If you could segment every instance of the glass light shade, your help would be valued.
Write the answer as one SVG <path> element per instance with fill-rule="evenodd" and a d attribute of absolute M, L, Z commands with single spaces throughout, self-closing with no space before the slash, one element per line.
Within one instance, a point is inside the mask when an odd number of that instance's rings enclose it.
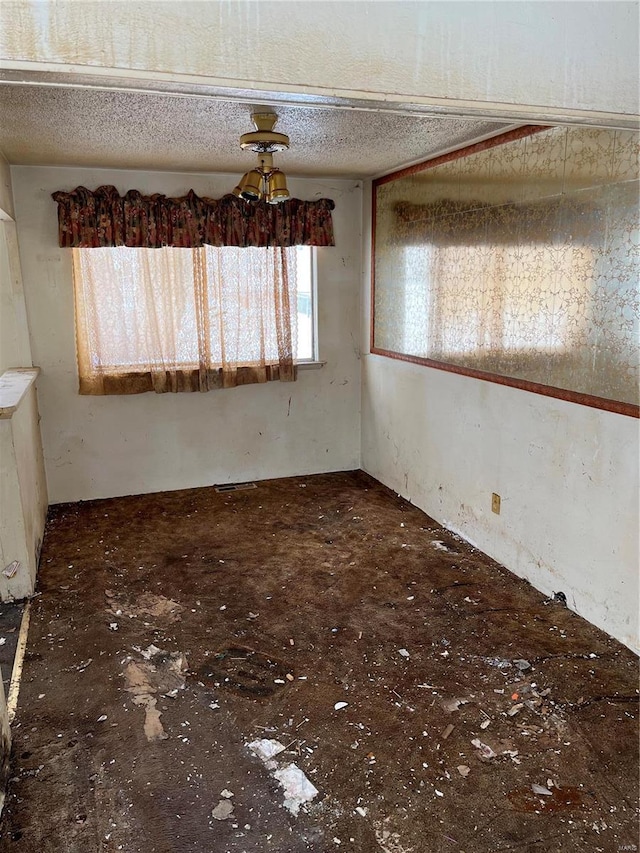
<path fill-rule="evenodd" d="M 268 191 L 266 200 L 271 204 L 276 204 L 285 201 L 291 197 L 288 190 L 284 173 L 278 170 L 274 170 L 269 176 L 268 181 Z"/>

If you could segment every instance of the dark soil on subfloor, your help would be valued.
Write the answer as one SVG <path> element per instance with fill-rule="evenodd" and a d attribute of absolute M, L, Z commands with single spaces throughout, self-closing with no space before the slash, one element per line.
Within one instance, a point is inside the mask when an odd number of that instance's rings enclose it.
<path fill-rule="evenodd" d="M 210 488 L 55 506 L 48 520 L 13 738 L 12 774 L 2 821 L 0 853 L 259 853 L 337 852 L 378 853 L 550 853 L 634 850 L 638 840 L 638 670 L 635 655 L 557 602 L 551 601 L 360 472 L 261 482 L 256 489 L 225 493 Z M 278 780 L 297 768 L 318 791 L 298 812 Z M 266 764 L 247 745 L 257 740 L 277 741 L 285 749 Z"/>
<path fill-rule="evenodd" d="M 5 697 L 8 697 L 13 665 L 18 641 L 22 616 L 25 604 L 21 602 L 1 602 L 0 607 L 0 669 L 2 673 L 2 678 Z"/>

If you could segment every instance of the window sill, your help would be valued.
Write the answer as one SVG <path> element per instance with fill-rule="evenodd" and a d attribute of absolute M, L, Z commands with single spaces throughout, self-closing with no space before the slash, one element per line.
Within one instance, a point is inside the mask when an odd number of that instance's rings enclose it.
<path fill-rule="evenodd" d="M 325 361 L 304 361 L 302 362 L 296 362 L 296 366 L 298 370 L 314 370 L 319 369 L 325 366 L 327 362 Z"/>

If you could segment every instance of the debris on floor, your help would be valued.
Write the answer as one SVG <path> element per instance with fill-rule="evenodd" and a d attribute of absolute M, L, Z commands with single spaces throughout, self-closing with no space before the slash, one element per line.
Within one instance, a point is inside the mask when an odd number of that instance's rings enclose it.
<path fill-rule="evenodd" d="M 234 807 L 232 803 L 227 799 L 221 799 L 211 813 L 213 819 L 220 821 L 229 819 L 233 815 Z"/>
<path fill-rule="evenodd" d="M 301 770 L 295 764 L 291 763 L 282 768 L 275 771 L 273 775 L 277 779 L 284 789 L 284 793 L 285 799 L 283 804 L 293 815 L 297 816 L 302 805 L 309 802 L 315 798 L 319 793 L 318 789 L 312 784 Z"/>
<path fill-rule="evenodd" d="M 275 762 L 269 763 L 279 754 L 285 751 L 285 746 L 275 740 L 269 739 L 260 739 L 247 744 L 248 748 L 270 769 L 274 769 L 277 766 Z"/>
<path fill-rule="evenodd" d="M 303 853 L 494 853 L 502 851 L 618 853 L 638 843 L 638 693 L 636 656 L 581 619 L 558 599 L 548 599 L 365 474 L 355 472 L 259 482 L 255 489 L 220 493 L 207 488 L 54 506 L 49 513 L 13 737 L 11 775 L 0 831 L 0 853 Z M 7 652 L 14 636 L 2 624 L 0 656 Z"/>
<path fill-rule="evenodd" d="M 109 603 L 108 612 L 116 616 L 126 616 L 130 618 L 135 618 L 149 616 L 161 619 L 168 623 L 179 620 L 183 607 L 176 602 L 163 596 L 143 591 L 133 602 L 120 601 L 112 590 L 105 590 L 105 595 Z"/>
<path fill-rule="evenodd" d="M 127 657 L 123 674 L 125 679 L 125 690 L 132 694 L 132 700 L 135 705 L 143 707 L 145 711 L 144 732 L 148 741 L 164 740 L 168 737 L 160 720 L 162 712 L 157 709 L 157 694 L 167 696 L 178 690 L 184 690 L 187 665 L 184 655 L 180 652 L 168 653 L 151 644 L 146 650 L 137 649 L 144 660 L 140 662 Z"/>
<path fill-rule="evenodd" d="M 278 741 L 267 739 L 260 739 L 247 744 L 250 751 L 260 759 L 268 770 L 273 771 L 273 776 L 284 789 L 285 799 L 283 805 L 296 817 L 302 805 L 314 799 L 320 793 L 300 769 L 293 762 L 280 767 L 275 759 L 287 749 Z"/>

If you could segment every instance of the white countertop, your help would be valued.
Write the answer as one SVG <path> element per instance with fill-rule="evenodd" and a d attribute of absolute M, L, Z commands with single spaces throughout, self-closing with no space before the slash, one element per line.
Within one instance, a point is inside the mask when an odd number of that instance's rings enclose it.
<path fill-rule="evenodd" d="M 29 389 L 40 373 L 40 368 L 36 367 L 29 368 L 13 368 L 6 371 L 0 376 L 0 419 L 10 419 Z"/>

